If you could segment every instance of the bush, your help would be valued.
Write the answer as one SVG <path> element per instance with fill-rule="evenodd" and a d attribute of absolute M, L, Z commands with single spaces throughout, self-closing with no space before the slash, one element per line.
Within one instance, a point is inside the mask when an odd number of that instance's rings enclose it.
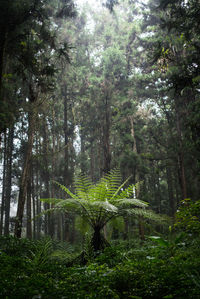
<path fill-rule="evenodd" d="M 194 202 L 190 199 L 183 199 L 185 200 L 181 201 L 181 204 L 177 213 L 176 214 L 176 219 L 175 228 L 180 228 L 178 229 L 184 230 L 189 233 L 199 234 L 200 232 L 200 200 Z"/>

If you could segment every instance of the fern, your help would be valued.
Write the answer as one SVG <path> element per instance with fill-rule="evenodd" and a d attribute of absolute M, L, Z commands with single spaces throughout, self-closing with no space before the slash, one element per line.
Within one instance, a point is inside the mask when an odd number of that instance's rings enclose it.
<path fill-rule="evenodd" d="M 135 216 L 142 216 L 145 218 L 160 221 L 164 218 L 147 209 L 148 203 L 135 198 L 134 197 L 134 191 L 138 186 L 138 184 L 134 185 L 130 185 L 123 190 L 124 187 L 127 183 L 130 177 L 121 184 L 121 175 L 119 169 L 114 169 L 106 175 L 96 184 L 92 184 L 89 178 L 83 175 L 79 176 L 75 181 L 74 185 L 75 193 L 73 193 L 66 187 L 56 182 L 55 182 L 67 195 L 67 199 L 58 199 L 54 198 L 48 199 L 41 199 L 42 201 L 54 204 L 53 208 L 44 212 L 44 213 L 48 213 L 51 211 L 73 211 L 81 217 L 86 218 L 88 223 L 94 229 L 94 234 L 92 239 L 95 244 L 93 244 L 95 250 L 99 250 L 102 245 L 106 243 L 105 240 L 101 240 L 102 237 L 100 231 L 107 223 L 117 217 L 126 215 Z"/>

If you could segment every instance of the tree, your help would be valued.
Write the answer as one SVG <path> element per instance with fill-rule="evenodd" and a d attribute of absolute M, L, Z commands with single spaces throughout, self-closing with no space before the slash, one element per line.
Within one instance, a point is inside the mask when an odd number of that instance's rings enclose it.
<path fill-rule="evenodd" d="M 2 0 L 0 4 L 0 33 L 1 37 L 0 46 L 0 114 L 0 137 L 2 132 L 13 123 L 21 105 L 21 101 L 17 101 L 19 91 L 24 84 L 24 82 L 29 80 L 27 72 L 32 74 L 36 78 L 40 77 L 40 85 L 43 83 L 43 89 L 46 82 L 41 82 L 43 78 L 55 69 L 51 59 L 52 55 L 51 49 L 57 50 L 57 56 L 63 54 L 68 58 L 67 51 L 68 47 L 66 42 L 58 46 L 56 39 L 55 30 L 53 23 L 59 23 L 61 18 L 70 17 L 75 15 L 74 5 L 71 0 L 46 1 L 36 0 L 31 1 L 27 0 Z M 6 94 L 8 90 L 11 91 L 16 84 L 17 81 L 17 87 L 11 97 Z"/>
<path fill-rule="evenodd" d="M 149 1 L 149 12 L 147 9 L 144 16 L 146 29 L 146 46 L 149 51 L 150 64 L 148 65 L 149 73 L 154 73 L 154 81 L 161 92 L 160 97 L 165 107 L 167 121 L 170 122 L 171 130 L 173 132 L 175 143 L 170 143 L 169 148 L 176 147 L 174 152 L 176 156 L 179 182 L 183 199 L 189 196 L 198 199 L 198 187 L 199 157 L 199 145 L 197 141 L 198 135 L 199 122 L 197 123 L 199 116 L 198 110 L 199 104 L 199 69 L 200 63 L 198 54 L 199 52 L 199 1 L 194 0 L 182 1 L 158 0 L 160 1 Z"/>
<path fill-rule="evenodd" d="M 66 44 L 60 45 L 59 44 L 56 39 L 55 32 L 50 21 L 50 17 L 51 13 L 47 14 L 45 9 L 52 9 L 52 3 L 50 7 L 41 5 L 43 9 L 38 13 L 41 18 L 40 22 L 33 20 L 31 31 L 29 35 L 25 36 L 25 41 L 23 41 L 22 46 L 25 49 L 19 55 L 22 61 L 26 61 L 25 68 L 19 71 L 20 74 L 25 86 L 21 93 L 28 102 L 23 105 L 28 115 L 28 142 L 21 178 L 17 212 L 15 227 L 15 236 L 21 237 L 23 214 L 26 197 L 28 180 L 31 156 L 32 156 L 32 151 L 34 140 L 35 126 L 39 108 L 45 97 L 44 94 L 53 92 L 53 80 L 56 70 L 56 58 L 64 57 L 68 59 L 68 49 Z M 57 7 L 56 14 L 52 13 L 56 22 L 56 17 L 64 17 L 73 14 L 72 7 L 68 6 L 68 11 L 65 10 L 66 1 L 62 1 L 64 6 L 62 14 L 60 14 L 62 10 Z M 55 56 L 51 53 L 55 51 Z"/>
<path fill-rule="evenodd" d="M 73 193 L 66 187 L 58 183 L 56 184 L 71 197 L 70 198 L 62 199 L 41 199 L 43 202 L 52 203 L 54 204 L 54 208 L 48 211 L 65 211 L 72 210 L 83 218 L 93 229 L 92 244 L 95 252 L 104 248 L 107 242 L 101 232 L 107 223 L 116 217 L 128 215 L 143 216 L 147 218 L 161 220 L 160 216 L 147 209 L 148 203 L 142 201 L 133 197 L 135 185 L 130 185 L 123 190 L 129 178 L 121 184 L 121 176 L 119 170 L 114 170 L 102 178 L 97 184 L 93 184 L 88 178 L 82 175 L 75 182 L 75 192 Z"/>

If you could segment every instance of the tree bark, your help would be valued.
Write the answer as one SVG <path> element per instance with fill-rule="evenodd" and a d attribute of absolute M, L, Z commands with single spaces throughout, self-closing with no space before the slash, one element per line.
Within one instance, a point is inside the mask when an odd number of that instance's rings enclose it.
<path fill-rule="evenodd" d="M 94 148 L 92 144 L 91 143 L 90 154 L 90 176 L 93 182 L 95 181 L 95 173 L 94 168 L 95 170 L 94 164 L 95 166 L 94 152 Z"/>
<path fill-rule="evenodd" d="M 28 113 L 29 124 L 28 131 L 28 141 L 27 148 L 25 156 L 24 164 L 22 172 L 20 187 L 18 201 L 17 213 L 16 217 L 15 230 L 15 236 L 19 238 L 21 238 L 22 230 L 22 225 L 24 210 L 25 203 L 26 199 L 27 189 L 28 178 L 30 165 L 30 159 L 31 161 L 33 143 L 34 135 L 35 119 L 35 115 L 34 110 L 33 110 Z"/>
<path fill-rule="evenodd" d="M 65 144 L 64 157 L 64 173 L 63 177 L 64 183 L 65 186 L 69 187 L 70 183 L 69 172 L 69 138 L 68 119 L 68 103 L 69 99 L 68 96 L 68 92 L 67 87 L 65 82 L 65 86 L 63 87 L 63 91 L 64 111 L 64 122 L 63 127 Z M 69 222 L 70 218 L 69 213 L 67 213 L 67 212 L 63 214 L 64 227 L 63 228 L 64 240 L 68 241 L 68 243 L 70 239 L 70 235 Z"/>
<path fill-rule="evenodd" d="M 137 147 L 137 143 L 135 135 L 134 120 L 133 116 L 132 115 L 130 116 L 129 117 L 131 128 L 131 135 L 133 139 L 133 147 L 132 149 L 133 151 L 137 156 L 138 152 Z M 139 216 L 139 233 L 141 241 L 144 241 L 145 239 L 144 223 L 143 218 L 142 216 Z M 140 178 L 138 169 L 136 164 L 135 175 L 135 183 L 137 183 L 139 182 Z M 138 183 L 137 187 L 136 192 L 136 198 L 139 198 L 140 190 L 140 186 Z"/>
<path fill-rule="evenodd" d="M 7 159 L 6 172 L 5 199 L 5 220 L 4 235 L 9 235 L 10 214 L 10 207 L 11 197 L 12 179 L 12 169 L 13 151 L 13 147 L 14 131 L 14 127 L 13 127 L 9 129 L 8 140 Z"/>
<path fill-rule="evenodd" d="M 69 148 L 69 143 L 68 120 L 68 100 L 67 89 L 65 85 L 65 91 L 63 95 L 64 103 L 64 123 L 63 127 L 64 135 L 65 144 L 64 157 L 64 177 L 63 175 L 64 180 L 64 184 L 65 186 L 69 186 L 69 151 L 68 146 Z"/>
<path fill-rule="evenodd" d="M 49 165 L 48 156 L 49 155 L 48 148 L 49 141 L 48 140 L 48 133 L 49 135 L 47 123 L 46 117 L 44 114 L 43 133 L 43 147 L 44 165 L 43 177 L 44 183 L 44 190 L 45 188 L 44 194 L 44 198 L 49 198 L 50 196 L 50 188 L 49 183 L 50 185 Z M 48 234 L 52 236 L 51 218 L 50 214 L 45 214 L 45 232 L 46 236 Z M 44 209 L 46 210 L 50 208 L 50 204 L 46 203 L 44 203 Z"/>
<path fill-rule="evenodd" d="M 108 173 L 110 171 L 111 167 L 111 162 L 110 143 L 110 109 L 109 96 L 107 90 L 105 93 L 105 97 L 104 104 L 105 114 L 103 122 L 103 150 L 104 158 L 103 167 L 103 171 L 104 173 Z"/>
<path fill-rule="evenodd" d="M 6 183 L 6 164 L 7 148 L 7 144 L 6 131 L 4 134 L 4 149 L 3 160 L 4 158 L 3 167 L 3 173 L 2 194 L 1 207 L 1 211 L 0 228 L 0 235 L 4 234 L 3 233 L 4 216 L 5 210 L 5 193 L 6 185 L 5 187 Z"/>
<path fill-rule="evenodd" d="M 92 244 L 94 251 L 95 252 L 99 251 L 105 248 L 108 243 L 101 232 L 101 228 L 97 227 L 96 228 L 95 226 L 94 231 L 92 238 Z"/>
<path fill-rule="evenodd" d="M 34 179 L 34 168 L 32 164 L 31 179 L 31 184 L 32 200 L 32 210 L 33 220 L 32 237 L 35 241 L 36 238 L 36 219 L 35 221 L 36 213 L 36 199 Z"/>
<path fill-rule="evenodd" d="M 187 197 L 187 192 L 186 181 L 185 174 L 184 157 L 183 147 L 182 138 L 182 134 L 180 121 L 180 117 L 178 109 L 176 103 L 176 122 L 178 137 L 179 146 L 178 155 L 178 160 L 180 172 L 181 189 L 182 191 L 182 199 L 188 198 Z"/>
<path fill-rule="evenodd" d="M 3 102 L 2 95 L 2 82 L 3 74 L 5 55 L 6 38 L 6 28 L 1 28 L 1 32 L 0 45 L 0 104 L 2 100 Z M 0 132 L 1 134 L 1 130 Z"/>
<path fill-rule="evenodd" d="M 31 206 L 32 202 L 32 190 L 31 179 L 31 175 L 30 170 L 28 175 L 27 190 L 27 203 L 26 210 L 27 212 L 26 235 L 28 239 L 32 239 L 32 221 L 31 223 L 32 215 L 32 210 Z"/>
<path fill-rule="evenodd" d="M 39 176 L 39 162 L 37 158 L 35 167 L 36 177 L 35 189 L 36 201 L 36 213 L 37 215 L 41 213 L 41 201 L 39 200 L 39 196 L 41 192 L 40 191 Z M 37 217 L 36 220 L 36 238 L 38 239 L 40 238 L 41 230 L 41 226 L 42 222 L 41 217 Z M 38 155 L 40 154 L 39 145 L 38 136 L 36 139 L 36 154 Z"/>
<path fill-rule="evenodd" d="M 171 167 L 169 165 L 166 169 L 167 177 L 168 192 L 169 204 L 170 212 L 170 216 L 174 217 L 175 211 L 175 203 L 174 192 L 173 183 Z"/>

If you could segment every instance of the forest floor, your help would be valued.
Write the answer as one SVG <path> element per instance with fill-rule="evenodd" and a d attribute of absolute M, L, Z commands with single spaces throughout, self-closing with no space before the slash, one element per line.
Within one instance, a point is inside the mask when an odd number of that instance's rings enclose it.
<path fill-rule="evenodd" d="M 170 241 L 159 238 L 148 239 L 142 246 L 138 240 L 134 240 L 127 242 L 119 241 L 107 248 L 95 258 L 93 252 L 89 245 L 85 250 L 85 255 L 88 263 L 84 264 L 77 257 L 81 255 L 77 248 L 66 243 L 60 243 L 47 238 L 37 241 L 32 241 L 25 239 L 18 240 L 12 237 L 0 237 L 0 298 L 5 299 L 59 299 L 74 298 L 79 299 L 90 298 L 92 299 L 97 298 L 101 299 L 108 298 L 133 298 L 137 299 L 144 298 L 200 298 L 200 240 L 184 238 L 184 242 L 180 236 Z"/>

